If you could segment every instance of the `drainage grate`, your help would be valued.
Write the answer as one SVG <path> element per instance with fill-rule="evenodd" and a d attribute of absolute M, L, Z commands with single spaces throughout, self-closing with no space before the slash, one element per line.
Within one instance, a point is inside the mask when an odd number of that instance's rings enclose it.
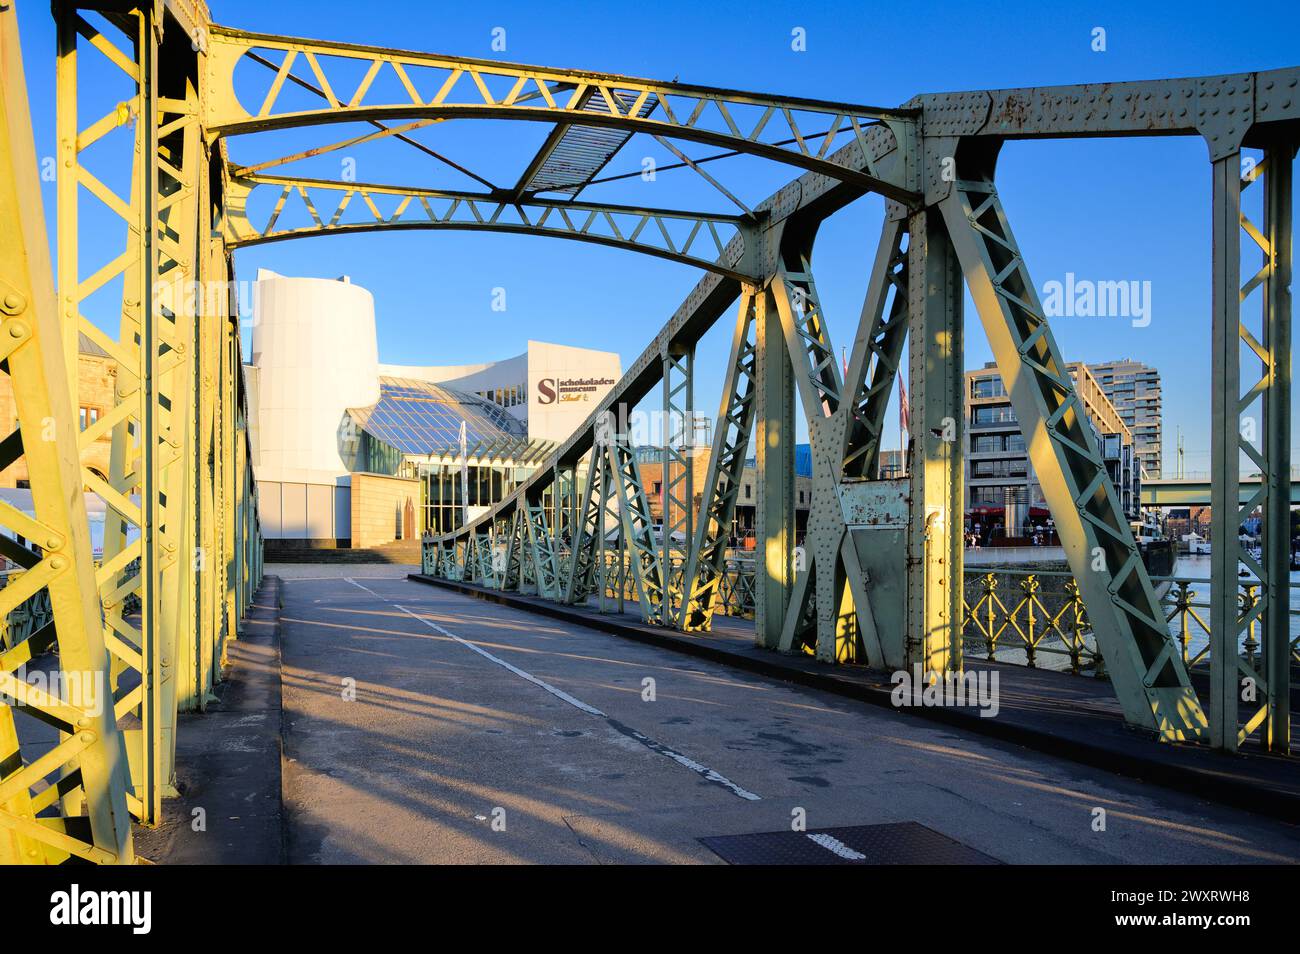
<path fill-rule="evenodd" d="M 783 831 L 699 838 L 699 842 L 732 865 L 911 864 L 976 865 L 1001 864 L 998 860 L 916 822 L 895 823 L 822 829 L 806 832 Z"/>

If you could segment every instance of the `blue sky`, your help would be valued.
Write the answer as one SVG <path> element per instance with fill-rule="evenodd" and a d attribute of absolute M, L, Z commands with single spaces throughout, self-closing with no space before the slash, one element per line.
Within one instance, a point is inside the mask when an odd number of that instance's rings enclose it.
<path fill-rule="evenodd" d="M 245 29 L 575 68 L 893 107 L 922 92 L 1171 77 L 1273 68 L 1300 64 L 1300 6 L 1275 5 L 1257 17 L 1219 4 L 1092 4 L 1075 12 L 1040 3 L 871 5 L 855 3 L 660 3 L 649 5 L 371 3 L 211 0 L 215 20 Z M 1068 358 L 1090 361 L 1129 357 L 1159 366 L 1165 383 L 1165 449 L 1171 464 L 1176 428 L 1185 430 L 1189 471 L 1208 466 L 1210 170 L 1203 142 L 1190 138 L 1010 143 L 998 167 L 1001 193 L 1037 285 L 1066 277 L 1151 282 L 1152 322 L 1142 329 L 1123 319 L 1062 318 L 1054 325 Z M 240 250 L 235 265 L 244 279 L 263 266 L 291 275 L 349 276 L 375 294 L 382 360 L 416 364 L 477 362 L 516 354 L 530 337 L 617 351 L 628 365 L 699 279 L 691 267 L 622 251 L 560 240 L 460 232 L 406 232 L 297 241 Z M 813 261 L 836 349 L 852 340 L 881 217 L 880 201 L 869 196 L 832 217 L 822 228 Z M 511 182 L 545 131 L 540 124 L 483 122 L 423 130 L 419 138 L 499 181 Z M 19 16 L 40 154 L 53 154 L 53 23 L 46 4 L 22 0 Z M 391 143 L 355 155 L 358 180 L 463 188 L 472 184 L 413 150 Z M 654 184 L 633 179 L 589 197 L 730 211 L 725 200 L 688 170 L 661 173 Z M 360 127 L 340 126 L 239 138 L 230 147 L 235 160 L 247 161 L 343 139 Z M 745 159 L 709 167 L 752 204 L 796 172 L 788 167 Z M 715 411 L 731 322 L 726 319 L 701 343 L 696 406 Z M 119 233 L 112 220 L 86 213 L 86 231 L 83 276 L 112 254 Z M 106 72 L 103 84 L 85 84 L 82 125 L 125 95 Z M 967 308 L 967 366 L 978 367 L 990 357 L 977 317 Z M 636 170 L 644 154 L 669 162 L 661 148 L 636 138 L 610 171 Z M 116 293 L 111 287 L 87 307 L 91 319 L 112 326 Z M 294 168 L 306 175 L 338 177 L 340 153 Z M 125 182 L 110 169 L 112 144 L 105 142 L 103 178 L 125 193 Z M 1106 52 L 1091 50 L 1092 29 L 1106 29 Z M 493 289 L 506 288 L 507 311 L 491 310 Z M 791 50 L 791 30 L 806 30 L 807 51 Z M 491 50 L 494 27 L 505 28 L 506 51 Z M 53 225 L 54 185 L 44 184 L 47 213 Z M 687 146 L 692 157 L 710 153 L 707 147 Z"/>

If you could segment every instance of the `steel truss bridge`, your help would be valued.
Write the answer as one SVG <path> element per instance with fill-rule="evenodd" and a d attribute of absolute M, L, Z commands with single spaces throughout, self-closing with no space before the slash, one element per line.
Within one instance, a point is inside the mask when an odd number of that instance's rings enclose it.
<path fill-rule="evenodd" d="M 755 640 L 766 648 L 891 669 L 957 670 L 962 666 L 963 289 L 968 289 L 1008 390 L 1126 722 L 1162 740 L 1288 753 L 1292 164 L 1300 138 L 1300 69 L 1140 82 L 922 95 L 892 109 L 246 32 L 213 24 L 200 0 L 57 2 L 57 261 L 51 269 L 13 3 L 0 7 L 4 94 L 0 100 L 0 356 L 17 398 L 18 428 L 0 443 L 4 466 L 26 459 L 35 514 L 0 505 L 0 525 L 39 546 L 37 553 L 0 540 L 25 573 L 0 593 L 0 613 L 47 589 L 54 621 L 0 658 L 0 862 L 133 861 L 132 823 L 156 824 L 173 774 L 177 710 L 201 708 L 260 573 L 260 540 L 248 448 L 237 307 L 223 295 L 195 306 L 186 290 L 230 282 L 234 248 L 315 235 L 402 229 L 492 231 L 554 237 L 636 251 L 700 268 L 703 276 L 587 422 L 500 506 L 425 547 L 426 573 L 578 604 L 602 587 L 608 547 L 624 554 L 644 620 L 691 633 L 710 629 L 748 446 L 757 452 Z M 1209 695 L 1194 689 L 1125 519 L 996 186 L 996 158 L 1006 140 L 1195 135 L 1206 142 L 1211 178 L 1213 539 L 1234 542 L 1241 516 L 1262 508 L 1265 546 L 1258 558 L 1230 543 L 1214 546 Z M 820 222 L 871 192 L 885 197 L 886 211 L 846 372 L 838 364 L 814 281 L 813 252 Z M 582 196 L 633 135 L 651 137 L 726 199 L 729 213 L 609 204 Z M 303 159 L 380 140 L 404 143 L 483 185 L 478 192 L 300 177 L 273 171 Z M 451 120 L 545 123 L 547 138 L 516 183 L 499 185 L 411 135 Z M 731 350 L 703 487 L 685 464 L 698 340 L 725 315 L 732 321 Z M 646 400 L 680 425 L 663 440 L 665 526 L 656 528 L 623 421 Z M 118 360 L 117 405 L 82 433 L 75 426 L 77 331 Z M 227 141 L 264 131 L 363 122 L 369 131 L 319 148 L 240 165 L 228 160 Z M 37 690 L 13 673 L 46 648 L 57 648 L 60 672 L 96 674 L 114 688 L 111 712 Z M 888 395 L 905 360 L 913 393 L 908 478 L 875 480 Z M 735 154 L 790 166 L 793 179 L 762 202 L 746 202 L 707 163 Z M 795 415 L 806 418 L 814 455 L 813 495 L 802 568 L 795 570 L 794 453 Z M 79 251 L 81 200 L 93 196 L 121 221 L 122 252 L 88 267 Z M 127 91 L 105 115 L 77 113 L 88 60 L 106 61 Z M 120 331 L 110 336 L 84 317 L 83 302 L 121 280 Z M 103 563 L 94 566 L 82 490 L 102 496 L 109 509 Z M 125 194 L 91 170 L 89 151 L 117 150 L 132 171 Z M 94 440 L 112 433 L 112 468 L 107 478 L 79 463 Z M 1258 575 L 1260 599 L 1243 613 L 1236 598 L 1239 560 Z M 58 742 L 36 753 L 19 736 L 32 717 L 57 730 Z M 1263 216 L 1243 215 L 1244 191 L 1262 193 Z M 1254 626 L 1261 653 L 1242 658 L 1241 636 Z M 1247 442 L 1240 418 L 1256 409 L 1263 427 Z M 1243 456 L 1266 477 L 1242 487 Z M 271 195 L 269 216 L 257 214 L 257 192 Z M 692 159 L 687 145 L 720 151 Z"/>

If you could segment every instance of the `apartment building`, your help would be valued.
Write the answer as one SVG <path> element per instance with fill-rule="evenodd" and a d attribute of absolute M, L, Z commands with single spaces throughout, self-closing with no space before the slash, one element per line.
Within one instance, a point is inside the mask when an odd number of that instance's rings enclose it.
<path fill-rule="evenodd" d="M 1049 524 L 1050 516 L 1042 490 L 1032 469 L 1019 422 L 996 365 L 991 362 L 979 369 L 966 372 L 965 409 L 966 429 L 969 442 L 965 486 L 965 507 L 970 525 L 978 525 L 986 543 L 1000 537 L 1022 537 Z M 1078 362 L 1067 365 L 1126 515 L 1135 520 L 1140 514 L 1141 476 L 1131 431 L 1088 367 Z"/>
<path fill-rule="evenodd" d="M 1089 365 L 1089 369 L 1133 435 L 1134 449 L 1148 477 L 1159 477 L 1162 473 L 1162 394 L 1160 374 L 1156 368 L 1128 359 Z"/>

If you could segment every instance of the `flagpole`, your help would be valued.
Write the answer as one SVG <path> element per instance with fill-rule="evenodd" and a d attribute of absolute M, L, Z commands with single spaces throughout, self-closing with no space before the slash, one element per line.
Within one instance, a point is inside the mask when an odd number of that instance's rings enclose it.
<path fill-rule="evenodd" d="M 906 448 L 903 436 L 906 422 L 910 426 L 910 409 L 908 405 L 908 400 L 901 373 L 898 378 L 899 398 L 898 430 L 899 446 L 899 460 L 896 475 L 901 477 L 906 467 Z"/>

